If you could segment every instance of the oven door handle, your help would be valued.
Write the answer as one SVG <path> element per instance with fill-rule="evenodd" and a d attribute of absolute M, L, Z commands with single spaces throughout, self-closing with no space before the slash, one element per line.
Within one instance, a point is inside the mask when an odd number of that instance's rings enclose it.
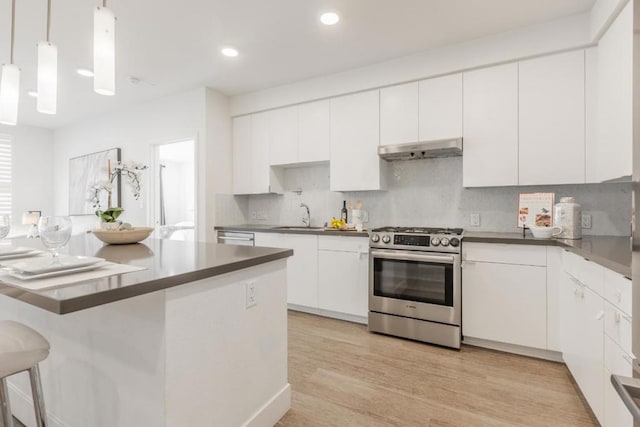
<path fill-rule="evenodd" d="M 455 264 L 457 255 L 442 255 L 420 254 L 404 251 L 400 252 L 379 251 L 375 250 L 371 252 L 371 257 L 380 259 L 403 260 L 429 262 L 448 264 Z"/>

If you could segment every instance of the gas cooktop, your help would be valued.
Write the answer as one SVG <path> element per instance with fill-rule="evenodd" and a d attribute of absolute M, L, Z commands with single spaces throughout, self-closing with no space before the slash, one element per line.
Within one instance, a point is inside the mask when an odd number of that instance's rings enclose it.
<path fill-rule="evenodd" d="M 372 232 L 402 233 L 415 234 L 430 234 L 453 235 L 462 235 L 464 230 L 461 228 L 446 228 L 424 227 L 380 227 L 382 228 L 373 229 Z"/>
<path fill-rule="evenodd" d="M 393 249 L 434 252 L 460 253 L 460 246 L 464 230 L 460 228 L 413 227 L 384 227 L 373 229 L 370 233 L 370 247 L 375 248 Z"/>

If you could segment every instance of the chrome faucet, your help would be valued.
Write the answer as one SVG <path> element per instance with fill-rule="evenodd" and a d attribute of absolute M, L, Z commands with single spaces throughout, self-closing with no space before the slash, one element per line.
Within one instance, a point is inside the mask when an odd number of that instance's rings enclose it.
<path fill-rule="evenodd" d="M 306 227 L 310 227 L 310 210 L 308 205 L 304 203 L 301 203 L 300 206 L 301 208 L 305 208 L 306 210 L 306 216 L 303 216 L 302 221 L 302 222 Z"/>

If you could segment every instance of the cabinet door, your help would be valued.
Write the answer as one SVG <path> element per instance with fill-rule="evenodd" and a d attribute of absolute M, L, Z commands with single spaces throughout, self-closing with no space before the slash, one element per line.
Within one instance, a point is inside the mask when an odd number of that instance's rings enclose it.
<path fill-rule="evenodd" d="M 453 75 L 424 80 L 419 83 L 419 139 L 423 141 L 462 137 L 463 105 L 463 82 L 462 73 Z"/>
<path fill-rule="evenodd" d="M 570 52 L 523 61 L 519 65 L 519 185 L 560 184 L 576 184 L 585 182 L 585 55 L 583 50 Z"/>
<path fill-rule="evenodd" d="M 330 143 L 331 111 L 329 99 L 305 104 L 299 106 L 299 130 L 298 163 L 326 161 L 330 160 Z"/>
<path fill-rule="evenodd" d="M 366 252 L 349 252 L 321 250 L 319 254 L 319 308 L 336 312 L 366 317 L 368 313 L 368 258 Z"/>
<path fill-rule="evenodd" d="M 633 427 L 633 417 L 614 388 L 611 382 L 611 375 L 617 375 L 627 377 L 633 377 L 632 358 L 613 342 L 609 337 L 605 335 L 604 345 L 605 351 L 605 365 L 603 382 L 604 384 L 604 426 L 621 427 Z"/>
<path fill-rule="evenodd" d="M 331 191 L 347 191 L 380 190 L 384 189 L 384 180 L 386 164 L 379 158 L 377 150 L 379 145 L 379 90 L 335 98 L 331 100 L 331 136 L 330 187 Z"/>
<path fill-rule="evenodd" d="M 252 115 L 238 117 L 233 119 L 233 188 L 234 194 L 247 194 L 251 192 L 252 172 L 251 162 L 252 142 Z"/>
<path fill-rule="evenodd" d="M 473 262 L 465 261 L 463 271 L 462 306 L 462 321 L 463 335 L 472 337 L 542 349 L 546 348 L 547 335 L 546 267 Z"/>
<path fill-rule="evenodd" d="M 275 110 L 268 112 L 269 126 L 269 159 L 270 165 L 284 165 L 297 163 L 298 159 L 298 107 L 289 107 Z"/>
<path fill-rule="evenodd" d="M 318 307 L 318 236 L 313 236 L 287 234 L 285 237 L 285 247 L 293 249 L 294 255 L 289 258 L 287 271 L 288 303 L 301 306 L 316 308 Z"/>
<path fill-rule="evenodd" d="M 518 71 L 517 64 L 507 64 L 464 73 L 464 91 L 463 136 L 464 140 L 463 169 L 463 187 L 503 186 L 518 185 Z"/>
<path fill-rule="evenodd" d="M 286 248 L 285 235 L 277 233 L 254 233 L 254 246 L 259 247 L 282 248 Z"/>
<path fill-rule="evenodd" d="M 252 114 L 251 138 L 250 155 L 251 176 L 250 189 L 249 193 L 256 194 L 270 193 L 271 172 L 269 160 L 269 136 L 268 113 Z"/>
<path fill-rule="evenodd" d="M 380 89 L 380 145 L 390 145 L 417 142 L 419 138 L 419 83 L 409 83 Z"/>

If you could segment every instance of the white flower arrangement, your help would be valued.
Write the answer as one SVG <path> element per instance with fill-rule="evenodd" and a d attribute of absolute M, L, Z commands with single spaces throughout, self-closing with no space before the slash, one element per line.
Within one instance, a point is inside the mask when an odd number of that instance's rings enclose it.
<path fill-rule="evenodd" d="M 126 181 L 131 190 L 136 201 L 141 197 L 141 183 L 140 176 L 142 171 L 147 169 L 148 167 L 140 162 L 130 161 L 123 162 L 119 161 L 113 166 L 113 170 L 109 171 L 110 175 L 110 179 L 101 181 L 94 184 L 89 187 L 89 199 L 92 203 L 93 208 L 97 210 L 96 215 L 101 216 L 100 195 L 104 190 L 109 196 L 109 201 L 111 200 L 111 196 L 113 189 L 113 183 L 117 176 L 123 176 L 127 178 Z M 106 208 L 110 209 L 111 205 Z"/>

